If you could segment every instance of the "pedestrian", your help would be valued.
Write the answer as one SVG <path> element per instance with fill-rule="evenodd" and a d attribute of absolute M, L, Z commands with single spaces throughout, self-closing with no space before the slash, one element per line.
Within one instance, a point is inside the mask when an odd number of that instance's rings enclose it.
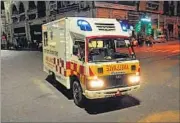
<path fill-rule="evenodd" d="M 18 49 L 21 50 L 22 46 L 22 42 L 20 37 L 17 38 L 18 45 Z"/>
<path fill-rule="evenodd" d="M 29 50 L 30 46 L 30 40 L 27 40 L 27 47 Z"/>
<path fill-rule="evenodd" d="M 36 50 L 37 48 L 37 41 L 35 40 L 33 40 L 33 49 Z"/>
<path fill-rule="evenodd" d="M 6 40 L 6 48 L 8 51 L 9 47 L 9 42 L 6 38 L 5 42 Z"/>
<path fill-rule="evenodd" d="M 13 40 L 13 44 L 15 49 L 17 50 L 18 47 L 18 43 L 16 38 L 14 36 Z"/>
<path fill-rule="evenodd" d="M 140 39 L 138 34 L 137 36 L 138 46 L 140 46 Z"/>
<path fill-rule="evenodd" d="M 23 37 L 21 38 L 22 44 L 22 48 L 25 48 L 25 38 Z"/>
<path fill-rule="evenodd" d="M 152 46 L 152 42 L 151 41 L 150 36 L 147 36 L 145 42 L 147 47 L 148 46 Z"/>
<path fill-rule="evenodd" d="M 131 40 L 131 45 L 133 46 L 137 46 L 137 39 L 136 41 L 134 37 L 132 37 Z"/>
<path fill-rule="evenodd" d="M 4 37 L 2 35 L 1 42 L 1 47 L 2 49 L 6 49 L 6 42 Z"/>
<path fill-rule="evenodd" d="M 143 46 L 143 37 L 141 36 L 139 36 L 139 42 L 140 46 Z"/>
<path fill-rule="evenodd" d="M 166 29 L 164 33 L 165 34 L 166 40 L 167 42 L 168 40 L 168 35 Z"/>
<path fill-rule="evenodd" d="M 28 48 L 28 44 L 26 36 L 24 39 L 25 47 L 26 48 Z"/>

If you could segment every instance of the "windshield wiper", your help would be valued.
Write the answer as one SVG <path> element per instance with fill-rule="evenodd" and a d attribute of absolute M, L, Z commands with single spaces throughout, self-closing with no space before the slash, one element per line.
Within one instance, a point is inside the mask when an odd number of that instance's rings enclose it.
<path fill-rule="evenodd" d="M 133 60 L 135 58 L 128 57 L 126 58 L 117 58 L 114 60 L 118 61 L 122 61 Z"/>
<path fill-rule="evenodd" d="M 107 62 L 111 61 L 111 59 L 109 60 L 92 60 L 89 62 Z"/>
<path fill-rule="evenodd" d="M 92 62 L 107 62 L 111 61 L 111 59 L 109 60 L 95 60 Z"/>
<path fill-rule="evenodd" d="M 127 58 L 115 58 L 116 61 L 123 61 L 127 60 Z"/>

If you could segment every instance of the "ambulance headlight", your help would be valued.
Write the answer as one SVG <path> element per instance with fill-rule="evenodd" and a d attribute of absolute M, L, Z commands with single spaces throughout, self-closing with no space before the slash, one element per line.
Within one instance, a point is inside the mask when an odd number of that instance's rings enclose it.
<path fill-rule="evenodd" d="M 81 30 L 86 31 L 92 31 L 91 25 L 85 20 L 81 20 L 83 19 L 77 21 L 77 23 L 78 27 L 79 26 Z"/>
<path fill-rule="evenodd" d="M 105 81 L 101 80 L 97 79 L 99 80 L 93 80 L 89 81 L 89 84 L 91 88 L 102 88 L 104 86 L 104 82 Z"/>
<path fill-rule="evenodd" d="M 140 76 L 134 75 L 135 76 L 130 76 L 129 78 L 129 82 L 132 84 L 136 84 L 140 82 Z"/>

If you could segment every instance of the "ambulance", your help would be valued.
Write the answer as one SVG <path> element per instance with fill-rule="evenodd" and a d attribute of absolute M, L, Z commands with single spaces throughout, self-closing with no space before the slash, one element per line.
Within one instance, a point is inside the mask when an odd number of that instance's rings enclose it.
<path fill-rule="evenodd" d="M 84 102 L 88 100 L 99 99 L 119 96 L 128 94 L 140 88 L 140 67 L 139 60 L 137 60 L 135 53 L 132 46 L 130 44 L 130 34 L 127 28 L 127 25 L 115 19 L 99 18 L 72 17 L 67 17 L 61 19 L 50 22 L 46 24 L 42 25 L 43 53 L 43 67 L 44 71 L 51 75 L 59 82 L 69 90 L 71 90 L 74 102 L 78 107 L 83 106 Z"/>

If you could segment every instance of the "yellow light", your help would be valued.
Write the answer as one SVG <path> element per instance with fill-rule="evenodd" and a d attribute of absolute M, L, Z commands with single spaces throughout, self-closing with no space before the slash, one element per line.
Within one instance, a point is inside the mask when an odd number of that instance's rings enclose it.
<path fill-rule="evenodd" d="M 141 74 L 138 72 L 136 72 L 136 75 L 139 76 Z"/>
<path fill-rule="evenodd" d="M 90 86 L 93 88 L 100 88 L 104 86 L 104 82 L 101 80 L 94 80 L 90 81 Z"/>
<path fill-rule="evenodd" d="M 131 76 L 130 75 L 129 80 L 131 83 L 136 83 L 140 81 L 140 76 Z"/>
<path fill-rule="evenodd" d="M 94 81 L 95 80 L 99 78 L 96 76 L 93 77 Z"/>

